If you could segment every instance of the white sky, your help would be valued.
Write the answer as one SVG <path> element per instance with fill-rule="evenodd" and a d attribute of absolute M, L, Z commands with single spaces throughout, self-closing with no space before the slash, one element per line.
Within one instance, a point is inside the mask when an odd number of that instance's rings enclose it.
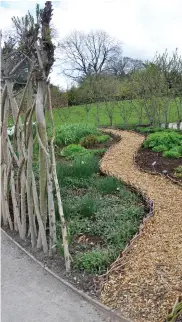
<path fill-rule="evenodd" d="M 62 0 L 60 1 L 53 1 L 54 13 L 52 21 L 59 33 L 59 37 L 62 38 L 68 34 L 74 29 L 78 30 L 87 31 L 98 29 L 102 29 L 106 31 L 112 36 L 119 40 L 123 43 L 123 54 L 134 58 L 149 59 L 155 55 L 156 51 L 163 52 L 167 48 L 170 54 L 177 48 L 182 56 L 182 0 Z M 11 16 L 23 16 L 29 10 L 33 13 L 36 3 L 35 1 L 27 1 L 0 1 L 0 28 L 5 29 L 11 27 Z M 67 83 L 63 77 L 58 75 L 59 71 L 55 64 L 51 77 L 52 82 L 65 87 Z M 37 1 L 43 7 L 45 1 Z"/>

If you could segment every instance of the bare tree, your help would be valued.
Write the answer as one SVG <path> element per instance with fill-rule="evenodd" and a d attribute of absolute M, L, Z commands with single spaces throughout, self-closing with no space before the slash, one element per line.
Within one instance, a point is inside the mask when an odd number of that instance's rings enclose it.
<path fill-rule="evenodd" d="M 99 74 L 108 71 L 108 62 L 118 56 L 121 52 L 121 44 L 111 37 L 104 31 L 100 30 L 93 32 L 93 31 L 87 34 L 77 31 L 73 32 L 62 41 L 59 45 L 61 56 L 60 60 L 63 67 L 62 72 L 67 76 L 77 81 L 84 78 L 85 76 L 95 74 Z"/>
<path fill-rule="evenodd" d="M 119 78 L 123 78 L 138 70 L 140 70 L 144 68 L 144 65 L 142 61 L 138 59 L 134 59 L 129 57 L 122 57 L 122 55 L 115 57 L 111 57 L 110 61 L 109 62 L 109 69 L 110 73 Z"/>

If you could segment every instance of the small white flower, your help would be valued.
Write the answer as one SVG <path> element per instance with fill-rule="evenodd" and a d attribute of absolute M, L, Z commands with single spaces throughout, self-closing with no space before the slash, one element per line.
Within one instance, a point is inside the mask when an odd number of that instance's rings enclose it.
<path fill-rule="evenodd" d="M 82 161 L 81 160 L 81 164 L 84 164 L 86 162 Z"/>

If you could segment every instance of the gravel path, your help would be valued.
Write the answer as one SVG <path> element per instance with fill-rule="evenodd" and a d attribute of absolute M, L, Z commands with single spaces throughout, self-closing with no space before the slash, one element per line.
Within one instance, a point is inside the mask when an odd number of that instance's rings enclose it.
<path fill-rule="evenodd" d="M 1 321 L 4 322 L 53 322 L 102 322 L 107 321 L 102 314 L 98 313 L 94 307 L 93 307 L 80 297 L 78 296 L 46 272 L 29 258 L 2 233 L 1 236 L 1 265 L 2 263 L 1 276 Z"/>
<path fill-rule="evenodd" d="M 140 237 L 136 239 L 129 253 L 122 258 L 121 264 L 126 263 L 120 270 L 120 272 L 111 272 L 109 276 L 109 281 L 106 283 L 101 296 L 102 302 L 114 308 L 124 308 L 121 312 L 130 317 L 135 321 L 140 322 L 159 322 L 163 321 L 167 311 L 175 302 L 177 296 L 182 293 L 182 188 L 174 184 L 163 176 L 156 176 L 142 172 L 136 167 L 133 161 L 133 156 L 142 144 L 144 137 L 132 132 L 112 130 L 107 131 L 121 136 L 121 141 L 110 149 L 103 158 L 101 165 L 101 170 L 106 173 L 117 177 L 146 193 L 149 198 L 154 201 L 155 213 L 146 223 L 143 231 Z"/>

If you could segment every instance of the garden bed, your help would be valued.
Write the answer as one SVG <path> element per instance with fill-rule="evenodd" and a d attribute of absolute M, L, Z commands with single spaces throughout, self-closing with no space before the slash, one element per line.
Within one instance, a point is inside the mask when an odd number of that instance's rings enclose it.
<path fill-rule="evenodd" d="M 136 153 L 135 161 L 139 168 L 143 170 L 155 173 L 166 174 L 174 180 L 182 184 L 182 178 L 179 178 L 175 176 L 175 168 L 176 168 L 182 165 L 182 157 L 177 159 L 173 158 L 169 158 L 163 157 L 161 152 L 154 152 L 150 149 L 146 148 L 140 148 L 137 154 Z M 156 163 L 154 166 L 152 165 L 155 161 Z"/>
<path fill-rule="evenodd" d="M 135 157 L 135 161 L 141 170 L 147 171 L 151 173 L 156 173 L 165 175 L 172 180 L 177 183 L 182 184 L 182 139 L 179 138 L 182 136 L 180 131 L 167 129 L 157 128 L 144 128 L 146 127 L 137 129 L 135 130 L 145 136 L 146 140 L 143 145 L 138 151 Z"/>
<path fill-rule="evenodd" d="M 72 272 L 67 276 L 65 272 L 61 234 L 61 226 L 58 211 L 56 205 L 57 236 L 56 253 L 50 257 L 46 255 L 41 251 L 37 249 L 32 249 L 30 239 L 23 241 L 16 232 L 12 232 L 4 227 L 7 233 L 38 259 L 60 276 L 65 278 L 74 285 L 93 296 L 97 296 L 100 288 L 98 276 L 106 272 L 107 270 L 125 248 L 128 243 L 137 232 L 142 221 L 148 211 L 147 204 L 140 194 L 133 191 L 127 186 L 115 178 L 106 176 L 101 173 L 99 167 L 100 161 L 105 151 L 120 140 L 120 136 L 112 135 L 108 137 L 95 129 L 83 128 L 86 135 L 81 136 L 81 124 L 77 129 L 75 124 L 72 132 L 75 131 L 75 136 L 67 135 L 69 128 L 65 132 L 60 130 L 56 138 L 57 150 L 57 173 L 61 188 L 61 192 L 64 212 L 67 224 L 70 252 L 73 260 L 72 265 Z M 87 138 L 84 142 L 89 143 L 89 147 L 82 149 L 80 141 L 82 136 Z M 97 135 L 102 142 L 95 142 L 92 146 L 92 131 Z M 71 149 L 67 150 L 68 155 L 62 155 L 62 151 L 71 145 Z M 35 165 L 38 172 L 38 166 L 35 161 Z M 68 144 L 62 144 L 69 140 Z M 49 223 L 47 223 L 47 228 L 49 227 Z"/>

